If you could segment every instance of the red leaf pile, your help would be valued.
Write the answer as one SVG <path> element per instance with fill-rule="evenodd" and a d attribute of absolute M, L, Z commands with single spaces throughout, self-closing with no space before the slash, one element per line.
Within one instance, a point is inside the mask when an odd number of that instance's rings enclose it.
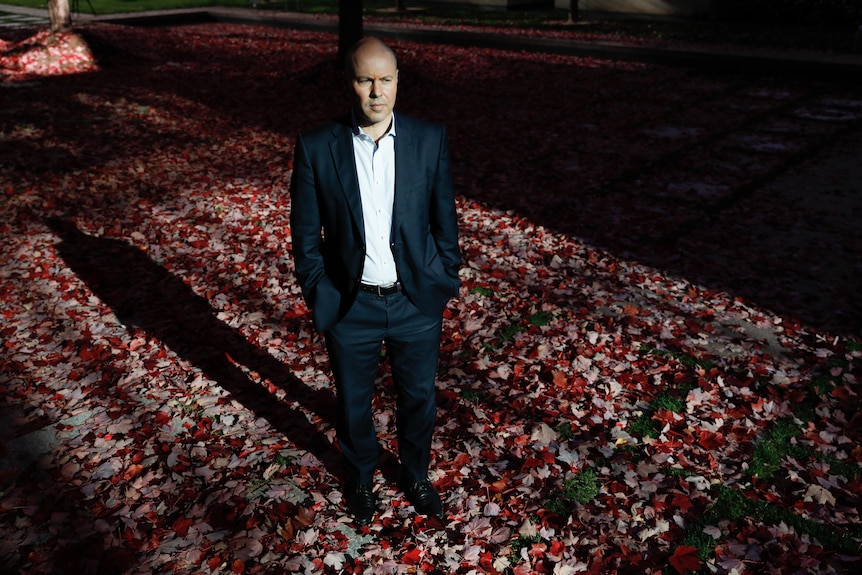
<path fill-rule="evenodd" d="M 856 304 L 840 281 L 822 289 L 833 330 L 808 321 L 805 293 L 791 293 L 779 273 L 807 268 L 779 266 L 771 284 L 753 270 L 776 265 L 772 241 L 794 247 L 799 264 L 815 266 L 814 248 L 793 236 L 752 238 L 754 214 L 800 219 L 789 203 L 765 203 L 746 183 L 776 173 L 862 119 L 859 97 L 843 85 L 722 75 L 562 56 L 395 41 L 402 69 L 399 108 L 450 126 L 465 258 L 462 295 L 447 311 L 439 381 L 439 421 L 432 478 L 444 494 L 448 513 L 442 522 L 416 517 L 391 480 L 397 473 L 392 388 L 384 361 L 375 411 L 384 453 L 378 485 L 383 511 L 371 527 L 356 531 L 342 506 L 331 387 L 324 348 L 293 281 L 287 192 L 294 135 L 342 111 L 333 35 L 227 24 L 145 29 L 93 25 L 81 31 L 98 62 L 98 74 L 47 76 L 25 67 L 5 79 L 0 144 L 0 341 L 3 434 L 0 503 L 0 559 L 4 569 L 25 573 L 378 573 L 660 573 L 669 566 L 679 573 L 841 573 L 859 566 L 860 554 L 835 549 L 783 522 L 766 522 L 750 514 L 703 523 L 724 489 L 837 531 L 859 533 L 861 438 L 858 417 L 862 351 L 852 326 Z M 789 420 L 798 430 L 791 443 L 805 450 L 781 460 L 771 481 L 749 473 L 758 441 Z M 685 537 L 709 538 L 713 552 L 703 561 Z M 696 224 L 727 208 L 724 230 Z M 859 264 L 849 249 L 838 245 L 830 255 Z"/>

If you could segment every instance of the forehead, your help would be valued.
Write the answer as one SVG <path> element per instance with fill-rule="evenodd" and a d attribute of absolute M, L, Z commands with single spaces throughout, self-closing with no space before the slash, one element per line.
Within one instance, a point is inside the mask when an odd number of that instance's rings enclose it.
<path fill-rule="evenodd" d="M 397 67 L 395 59 L 391 53 L 384 47 L 376 45 L 370 45 L 362 47 L 354 53 L 352 60 L 354 75 L 377 75 L 382 76 L 395 74 Z"/>

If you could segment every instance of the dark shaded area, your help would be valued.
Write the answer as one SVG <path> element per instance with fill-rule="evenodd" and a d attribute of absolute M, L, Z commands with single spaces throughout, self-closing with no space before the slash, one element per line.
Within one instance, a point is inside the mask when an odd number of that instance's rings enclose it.
<path fill-rule="evenodd" d="M 400 58 L 399 110 L 448 125 L 458 190 L 468 198 L 497 209 L 511 210 L 546 228 L 578 237 L 620 256 L 733 295 L 818 328 L 851 335 L 860 333 L 862 313 L 857 297 L 860 259 L 852 238 L 825 238 L 818 246 L 799 236 L 790 247 L 782 236 L 800 228 L 831 229 L 833 215 L 776 199 L 772 206 L 763 191 L 799 166 L 813 165 L 841 150 L 841 143 L 859 132 L 862 123 L 854 109 L 829 110 L 824 102 L 859 99 L 858 75 L 796 78 L 763 73 L 761 64 L 742 73 L 688 53 L 685 69 L 644 66 L 627 67 L 586 59 L 581 65 L 559 64 L 553 56 L 538 59 L 515 53 L 499 54 L 474 46 L 490 64 L 487 70 L 471 69 L 469 78 L 458 76 L 457 61 L 446 61 L 435 41 L 451 41 L 450 36 L 428 33 L 420 45 L 392 40 Z M 86 33 L 103 69 L 98 76 L 50 79 L 50 88 L 29 90 L 14 113 L 70 145 L 61 149 L 33 139 L 0 143 L 25 174 L 95 168 L 121 158 L 169 145 L 177 150 L 207 144 L 206 138 L 184 133 L 157 133 L 143 123 L 131 141 L 112 119 L 68 97 L 52 115 L 45 112 L 60 95 L 95 89 L 107 100 L 132 96 L 141 105 L 163 106 L 155 95 L 166 93 L 205 105 L 226 125 L 273 130 L 289 137 L 343 112 L 340 77 L 335 63 L 336 36 L 301 40 L 328 51 L 329 56 L 291 60 L 291 45 L 271 46 L 271 55 L 246 49 L 255 34 L 240 27 L 226 35 L 218 57 L 173 38 L 159 46 L 158 59 L 116 33 L 94 28 Z M 265 160 L 237 165 L 226 157 L 206 167 L 208 172 L 224 178 L 255 178 L 268 168 Z M 496 38 L 494 48 L 523 49 L 528 39 Z M 120 206 L 125 199 L 119 194 L 97 200 Z M 668 127 L 682 130 L 676 138 L 656 135 Z M 775 150 L 747 142 L 751 138 L 778 145 Z M 693 185 L 708 182 L 715 187 L 701 194 Z M 823 113 L 819 118 L 799 114 L 807 107 Z M 148 193 L 153 199 L 172 191 L 159 189 Z M 391 36 L 416 39 L 410 30 Z M 31 146 L 30 154 L 20 154 L 21 146 Z M 772 221 L 761 214 L 775 211 Z M 32 101 L 46 101 L 39 110 Z M 82 208 L 71 205 L 70 215 Z"/>
<path fill-rule="evenodd" d="M 215 317 L 215 312 L 207 301 L 193 292 L 184 282 L 148 258 L 144 252 L 123 241 L 95 237 L 82 233 L 71 221 L 55 219 L 48 223 L 62 240 L 56 247 L 57 252 L 69 266 L 106 305 L 110 306 L 120 321 L 131 331 L 140 330 L 159 340 L 183 359 L 194 365 L 256 415 L 265 419 L 299 448 L 316 455 L 334 476 L 342 476 L 336 451 L 305 415 L 273 397 L 261 382 L 251 380 L 238 366 L 244 366 L 287 392 L 287 396 L 328 423 L 334 425 L 334 396 L 328 392 L 310 388 L 292 374 L 286 366 L 252 344 L 239 333 Z M 286 324 L 285 330 L 300 327 Z"/>
<path fill-rule="evenodd" d="M 108 21 L 114 24 L 139 26 L 146 27 L 155 27 L 169 25 L 185 25 L 204 24 L 218 22 L 217 18 L 205 10 L 195 11 L 143 14 L 131 14 L 127 16 L 121 15 L 111 16 Z"/>

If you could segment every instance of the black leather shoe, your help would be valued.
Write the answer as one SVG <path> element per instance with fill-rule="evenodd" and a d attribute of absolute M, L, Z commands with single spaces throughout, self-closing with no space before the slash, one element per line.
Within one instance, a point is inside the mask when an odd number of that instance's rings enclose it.
<path fill-rule="evenodd" d="M 371 523 L 377 508 L 376 503 L 376 497 L 373 491 L 373 482 L 365 482 L 367 483 L 350 484 L 347 486 L 346 497 L 349 510 L 354 517 L 355 522 L 357 526 L 364 526 Z"/>
<path fill-rule="evenodd" d="M 423 515 L 440 517 L 443 511 L 441 499 L 429 480 L 423 480 L 411 483 L 402 483 L 402 488 L 407 498 L 416 510 L 418 514 Z"/>

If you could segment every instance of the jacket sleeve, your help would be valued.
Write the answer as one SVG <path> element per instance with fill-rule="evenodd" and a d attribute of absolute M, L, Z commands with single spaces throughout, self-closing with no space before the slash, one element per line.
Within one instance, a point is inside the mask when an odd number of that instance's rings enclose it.
<path fill-rule="evenodd" d="M 325 271 L 321 215 L 315 170 L 303 137 L 299 136 L 295 145 L 293 170 L 290 187 L 290 218 L 292 249 L 295 265 L 296 277 L 307 305 L 314 311 L 314 324 L 322 331 L 334 324 L 341 297 L 334 284 Z"/>
<path fill-rule="evenodd" d="M 445 128 L 441 127 L 440 134 L 439 153 L 437 159 L 436 177 L 433 186 L 430 218 L 431 232 L 446 273 L 452 283 L 453 289 L 452 296 L 456 295 L 460 286 L 459 271 L 461 260 L 458 238 L 458 219 L 456 208 L 449 152 Z"/>

